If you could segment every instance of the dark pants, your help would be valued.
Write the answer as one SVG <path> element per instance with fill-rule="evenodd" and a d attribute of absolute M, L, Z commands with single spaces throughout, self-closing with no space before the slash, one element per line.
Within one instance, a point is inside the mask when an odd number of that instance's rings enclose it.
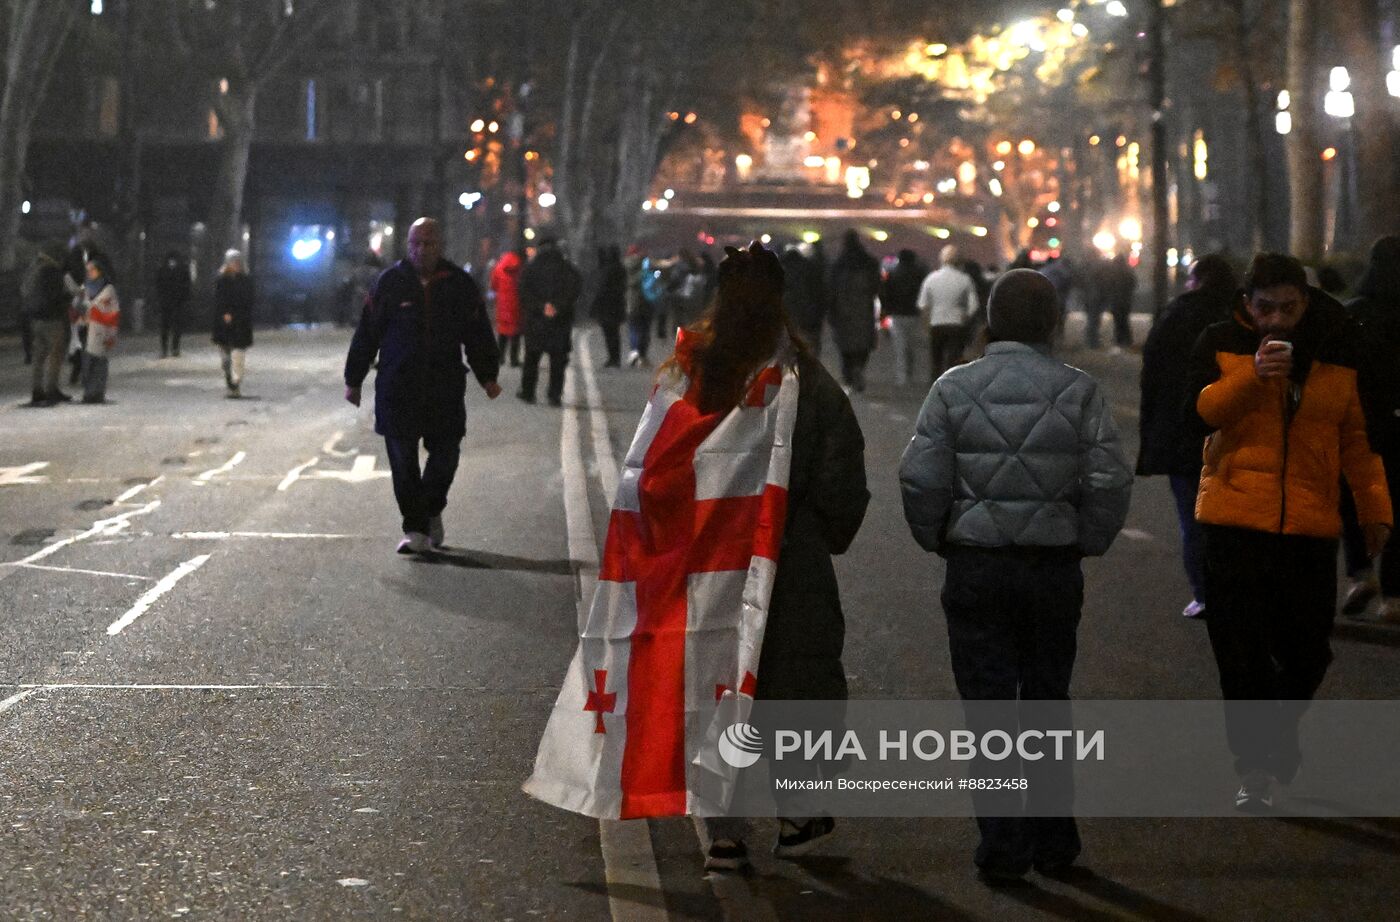
<path fill-rule="evenodd" d="M 864 392 L 866 384 L 865 371 L 869 355 L 868 351 L 851 352 L 841 351 L 841 362 L 843 383 L 858 393 Z"/>
<path fill-rule="evenodd" d="M 964 345 L 965 332 L 961 325 L 938 324 L 929 327 L 929 341 L 931 361 L 930 380 L 935 380 L 960 361 Z"/>
<path fill-rule="evenodd" d="M 19 319 L 22 349 L 25 365 L 30 365 L 34 360 L 34 339 L 30 316 L 22 313 Z"/>
<path fill-rule="evenodd" d="M 183 330 L 184 310 L 184 304 L 160 304 L 160 334 L 161 352 L 163 356 L 169 353 L 180 355 L 180 341 Z"/>
<path fill-rule="evenodd" d="M 606 366 L 611 367 L 620 366 L 621 356 L 620 323 L 599 322 L 607 352 Z"/>
<path fill-rule="evenodd" d="M 561 398 L 564 385 L 565 372 L 568 362 L 568 352 L 563 350 L 552 350 L 547 353 L 537 349 L 526 348 L 520 391 L 529 399 L 533 399 L 536 393 L 541 357 L 547 354 L 549 358 L 549 377 L 547 387 L 547 396 L 552 401 L 557 401 Z"/>
<path fill-rule="evenodd" d="M 1199 485 L 1199 474 L 1187 475 L 1173 474 L 1168 477 L 1175 501 L 1182 543 L 1182 554 L 1184 567 L 1195 601 L 1202 601 L 1205 597 L 1205 567 L 1203 543 L 1200 526 L 1195 517 L 1195 509 Z"/>
<path fill-rule="evenodd" d="M 52 399 L 59 393 L 58 383 L 66 348 L 69 341 L 69 324 L 63 320 L 32 320 L 32 328 L 35 338 L 35 351 L 32 382 L 32 393 L 35 398 Z"/>
<path fill-rule="evenodd" d="M 980 736 L 997 728 L 1015 737 L 1020 729 L 1068 729 L 1073 726 L 1069 690 L 1077 648 L 1077 631 L 1083 600 L 1083 580 L 1078 551 L 1067 548 L 959 548 L 951 550 L 941 600 L 947 619 L 954 678 L 965 705 L 968 728 Z M 1072 862 L 1082 850 L 1074 816 L 1073 761 L 1048 758 L 1023 762 L 1015 755 L 999 762 L 976 758 L 971 765 L 972 778 L 1026 778 L 1028 790 L 973 791 L 981 839 L 973 859 L 979 867 L 1022 874 L 1032 863 L 1041 866 Z"/>
<path fill-rule="evenodd" d="M 86 401 L 105 401 L 109 372 L 109 359 L 105 356 L 95 356 L 84 350 L 81 355 L 81 379 L 84 393 L 82 398 Z"/>
<path fill-rule="evenodd" d="M 650 304 L 629 313 L 628 320 L 629 340 L 631 349 L 643 359 L 647 358 L 651 337 L 651 331 L 650 326 L 652 317 Z"/>
<path fill-rule="evenodd" d="M 448 493 L 458 465 L 460 452 L 460 438 L 445 438 L 437 436 L 425 436 L 422 441 L 427 453 L 426 464 L 419 470 L 419 440 L 415 438 L 385 438 L 395 496 L 402 517 L 403 532 L 429 533 L 429 518 L 440 515 L 446 505 Z"/>
<path fill-rule="evenodd" d="M 1370 573 L 1373 562 L 1367 552 L 1364 533 L 1360 525 L 1356 508 L 1350 489 L 1343 482 L 1341 494 L 1341 512 L 1343 523 L 1342 540 L 1346 572 L 1351 578 L 1361 578 Z M 1400 529 L 1394 529 L 1380 556 L 1380 583 L 1382 596 L 1388 598 L 1400 597 Z M 1393 512 L 1400 510 L 1400 456 L 1382 455 Z"/>
<path fill-rule="evenodd" d="M 1276 534 L 1205 524 L 1206 572 L 1206 620 L 1224 697 L 1227 734 L 1238 774 L 1264 770 L 1286 783 L 1294 777 L 1301 759 L 1298 744 L 1298 724 L 1332 660 L 1329 640 L 1335 615 L 1337 544 L 1336 540 Z"/>
<path fill-rule="evenodd" d="M 498 351 L 502 360 L 508 359 L 510 367 L 520 367 L 520 348 L 521 334 L 508 334 L 498 333 Z"/>

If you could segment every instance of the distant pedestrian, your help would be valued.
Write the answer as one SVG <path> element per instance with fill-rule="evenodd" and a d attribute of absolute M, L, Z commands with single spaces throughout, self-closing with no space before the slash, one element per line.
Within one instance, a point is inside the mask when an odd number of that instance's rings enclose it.
<path fill-rule="evenodd" d="M 876 344 L 875 301 L 879 293 L 881 279 L 879 262 L 864 248 L 856 231 L 852 229 L 845 232 L 841 253 L 832 266 L 828 296 L 829 310 L 828 315 L 836 344 L 841 356 L 843 384 L 852 391 L 862 394 L 866 387 L 866 363 Z"/>
<path fill-rule="evenodd" d="M 630 349 L 627 360 L 630 367 L 649 367 L 648 353 L 651 335 L 652 306 L 646 292 L 647 288 L 648 262 L 642 249 L 634 244 L 628 248 L 623 264 L 626 275 L 626 320 L 628 329 Z"/>
<path fill-rule="evenodd" d="M 480 288 L 463 269 L 442 258 L 443 240 L 439 223 L 427 217 L 416 220 L 407 234 L 408 257 L 387 268 L 376 281 L 349 348 L 344 373 L 346 400 L 359 407 L 363 381 L 378 358 L 378 370 L 375 383 L 375 431 L 385 438 L 395 497 L 402 517 L 403 537 L 396 548 L 399 554 L 422 554 L 444 545 L 445 537 L 442 515 L 457 468 L 466 425 L 464 349 L 471 370 L 490 400 L 502 393 L 497 378 L 500 357 Z M 420 469 L 420 442 L 428 457 Z"/>
<path fill-rule="evenodd" d="M 70 400 L 70 396 L 59 389 L 59 377 L 69 339 L 69 312 L 73 301 L 64 284 L 63 262 L 65 255 L 63 245 L 50 243 L 40 248 L 33 265 L 26 275 L 22 293 L 24 314 L 28 321 L 34 338 L 34 359 L 33 364 L 31 406 L 46 407 Z"/>
<path fill-rule="evenodd" d="M 812 256 L 805 253 L 803 244 L 788 246 L 779 259 L 785 275 L 783 295 L 784 310 L 819 362 L 822 346 L 822 329 L 826 313 L 825 279 L 823 269 Z"/>
<path fill-rule="evenodd" d="M 1211 254 L 1201 257 L 1189 269 L 1185 292 L 1171 302 L 1155 323 L 1144 344 L 1140 384 L 1140 450 L 1136 471 L 1139 476 L 1166 475 L 1175 501 L 1182 544 L 1183 562 L 1193 597 L 1181 614 L 1191 619 L 1205 614 L 1205 578 L 1203 545 L 1195 510 L 1202 463 L 1202 439 L 1196 427 L 1187 423 L 1192 401 L 1187 384 L 1187 371 L 1196 341 L 1209 326 L 1229 320 L 1240 301 L 1234 270 L 1223 256 Z"/>
<path fill-rule="evenodd" d="M 520 288 L 521 310 L 525 347 L 525 358 L 518 398 L 527 403 L 535 403 L 540 361 L 546 355 L 549 359 L 549 375 L 546 394 L 549 405 L 556 407 L 561 405 L 566 369 L 572 347 L 572 333 L 576 308 L 582 287 L 581 275 L 563 253 L 553 237 L 545 236 L 541 240 L 536 254 L 522 272 Z"/>
<path fill-rule="evenodd" d="M 155 282 L 155 301 L 159 315 L 161 358 L 180 356 L 180 341 L 183 329 L 186 309 L 192 290 L 192 280 L 189 261 L 177 250 L 173 249 L 167 252 L 157 272 Z"/>
<path fill-rule="evenodd" d="M 1062 337 L 1071 297 L 1076 287 L 1077 281 L 1075 267 L 1069 257 L 1068 256 L 1051 257 L 1039 271 L 1050 281 L 1056 292 L 1058 306 L 1060 312 L 1056 332 L 1056 342 L 1060 341 Z"/>
<path fill-rule="evenodd" d="M 970 276 L 960 268 L 960 253 L 954 245 L 946 245 L 940 253 L 940 268 L 926 277 L 922 284 L 918 298 L 918 305 L 928 324 L 929 349 L 931 361 L 929 381 L 933 381 L 961 360 L 969 323 L 978 311 L 979 306 L 976 286 Z"/>
<path fill-rule="evenodd" d="M 214 299 L 215 307 L 212 340 L 220 348 L 222 368 L 227 388 L 226 396 L 233 399 L 241 398 L 241 387 L 246 365 L 246 352 L 253 344 L 254 283 L 247 271 L 242 252 L 230 248 L 225 254 L 215 285 Z"/>
<path fill-rule="evenodd" d="M 90 220 L 85 217 L 78 222 L 65 262 L 66 286 L 71 294 L 78 295 L 86 281 L 88 262 L 94 259 L 110 270 L 111 260 L 96 242 L 96 228 Z M 74 327 L 70 356 L 71 365 L 70 384 L 79 384 L 87 337 L 85 316 L 80 312 Z"/>
<path fill-rule="evenodd" d="M 1392 504 L 1392 521 L 1400 503 L 1400 236 L 1391 235 L 1378 240 L 1372 248 L 1368 265 L 1356 288 L 1357 298 L 1346 305 L 1360 328 L 1362 362 L 1357 380 L 1372 448 L 1382 457 Z M 1378 592 L 1382 598 L 1380 612 L 1382 621 L 1400 624 L 1400 540 L 1394 532 L 1379 555 L 1379 576 L 1359 522 L 1350 490 L 1343 489 L 1344 546 L 1347 573 L 1351 582 L 1342 610 L 1348 615 L 1360 615 Z"/>
<path fill-rule="evenodd" d="M 490 287 L 495 297 L 495 320 L 498 351 L 503 358 L 508 357 L 510 368 L 520 367 L 520 344 L 521 338 L 519 285 L 521 272 L 525 263 L 522 249 L 511 249 L 502 254 L 491 273 Z"/>
<path fill-rule="evenodd" d="M 1120 253 L 1112 257 L 1103 257 L 1093 268 L 1089 302 L 1086 306 L 1086 345 L 1093 350 L 1100 347 L 1100 325 L 1102 314 L 1106 311 L 1111 314 L 1114 327 L 1115 351 L 1132 346 L 1130 315 L 1137 284 L 1136 275 L 1124 255 Z"/>
<path fill-rule="evenodd" d="M 1104 555 L 1124 523 L 1133 479 L 1103 392 L 1090 375 L 1052 359 L 1049 352 L 1058 309 L 1051 283 L 1032 270 L 1011 270 L 994 285 L 988 309 L 991 340 L 985 357 L 948 371 L 933 384 L 899 468 L 905 517 L 919 546 L 947 558 L 947 573 L 941 599 L 946 616 L 953 673 L 970 728 L 979 738 L 996 729 L 1016 737 L 1022 716 L 1033 726 L 1070 727 L 1069 695 L 1083 598 L 1082 557 Z M 973 778 L 1025 778 L 1027 789 L 973 790 L 981 840 L 973 859 L 984 879 L 993 882 L 1018 879 L 1031 867 L 1051 876 L 1066 871 L 1082 850 L 1074 815 L 1073 762 L 1058 760 L 1023 761 L 1015 756 L 1006 761 L 973 760 Z"/>
<path fill-rule="evenodd" d="M 1264 253 L 1255 257 L 1246 277 L 1244 303 L 1233 319 L 1209 327 L 1196 344 L 1188 374 L 1188 394 L 1195 394 L 1193 421 L 1206 440 L 1196 512 L 1205 537 L 1206 622 L 1220 677 L 1227 735 L 1241 782 L 1234 805 L 1245 813 L 1271 810 L 1275 783 L 1290 783 L 1300 766 L 1299 724 L 1332 659 L 1330 640 L 1337 599 L 1338 481 L 1344 475 L 1354 495 L 1369 554 L 1378 554 L 1391 534 L 1392 512 L 1382 461 L 1370 448 L 1356 380 L 1359 342 L 1342 306 L 1323 292 L 1309 288 L 1303 266 L 1290 255 Z"/>
<path fill-rule="evenodd" d="M 913 250 L 905 249 L 899 251 L 896 265 L 890 270 L 882 285 L 880 299 L 882 317 L 889 319 L 891 336 L 895 357 L 895 384 L 902 387 L 908 383 L 917 360 L 916 353 L 922 351 L 923 340 L 921 334 L 923 325 L 918 304 L 919 294 L 924 280 L 929 274 L 928 268 Z"/>
<path fill-rule="evenodd" d="M 85 336 L 82 366 L 83 404 L 105 404 L 110 355 L 115 350 L 120 316 L 120 305 L 116 290 L 109 278 L 107 268 L 102 260 L 94 258 L 87 261 L 86 280 L 78 295 L 78 312 L 85 321 Z"/>
<path fill-rule="evenodd" d="M 687 326 L 698 319 L 706 304 L 707 281 L 702 263 L 694 253 L 683 248 L 678 254 L 668 278 L 667 291 L 671 323 L 666 339 L 674 340 L 676 328 Z"/>
<path fill-rule="evenodd" d="M 589 314 L 601 329 L 607 352 L 604 368 L 618 368 L 621 363 L 621 344 L 620 329 L 626 315 L 627 274 L 622 262 L 619 247 L 607 246 L 598 249 L 598 264 L 589 285 Z"/>

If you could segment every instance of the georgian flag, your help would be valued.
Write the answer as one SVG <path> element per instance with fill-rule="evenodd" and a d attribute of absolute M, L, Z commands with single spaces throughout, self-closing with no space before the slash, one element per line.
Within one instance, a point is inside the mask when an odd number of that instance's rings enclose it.
<path fill-rule="evenodd" d="M 600 818 L 629 818 L 717 812 L 733 780 L 712 754 L 716 736 L 732 721 L 745 719 L 756 688 L 758 663 L 785 521 L 798 381 L 792 363 L 775 359 L 755 376 L 741 405 L 726 413 L 700 414 L 688 377 L 655 388 L 629 449 L 611 514 L 598 584 L 579 644 L 541 741 L 533 774 L 523 787 L 528 794 L 558 807 Z"/>

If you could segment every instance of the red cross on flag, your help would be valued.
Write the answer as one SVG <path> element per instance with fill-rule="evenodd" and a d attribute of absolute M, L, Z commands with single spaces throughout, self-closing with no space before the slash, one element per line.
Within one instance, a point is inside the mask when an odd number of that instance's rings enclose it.
<path fill-rule="evenodd" d="M 594 817 L 625 818 L 690 814 L 707 768 L 695 764 L 711 732 L 718 697 L 730 719 L 743 719 L 756 689 L 759 657 L 784 525 L 799 381 L 793 363 L 774 360 L 755 376 L 741 405 L 728 412 L 702 414 L 689 378 L 659 385 L 653 392 L 627 456 L 610 518 L 598 585 L 576 651 L 539 748 L 534 771 L 523 790 L 542 801 Z"/>

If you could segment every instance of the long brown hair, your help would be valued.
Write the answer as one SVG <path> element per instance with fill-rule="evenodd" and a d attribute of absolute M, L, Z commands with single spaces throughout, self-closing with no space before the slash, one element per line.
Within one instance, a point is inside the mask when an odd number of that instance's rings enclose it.
<path fill-rule="evenodd" d="M 785 332 L 796 354 L 806 354 L 806 346 L 792 328 L 782 303 L 784 272 L 776 256 L 756 241 L 744 250 L 726 247 L 726 256 L 719 266 L 717 292 L 698 321 L 686 327 L 675 354 L 658 368 L 657 377 L 690 375 L 701 413 L 723 412 L 733 408 L 743 400 L 745 388 L 753 374 L 774 355 Z"/>

